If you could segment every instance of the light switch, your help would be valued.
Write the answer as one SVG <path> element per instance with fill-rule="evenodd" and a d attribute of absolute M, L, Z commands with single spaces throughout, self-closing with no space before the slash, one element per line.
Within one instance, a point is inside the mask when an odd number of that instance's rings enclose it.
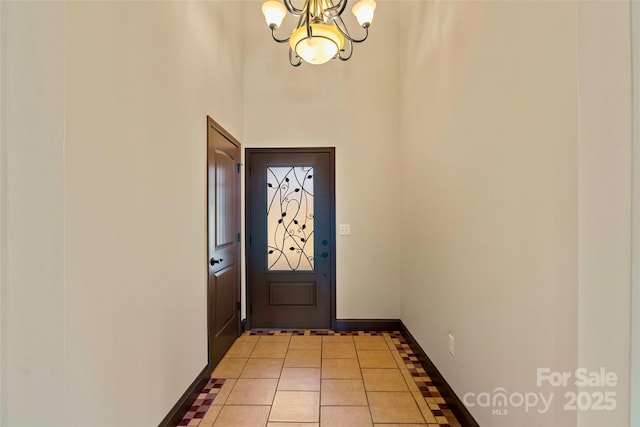
<path fill-rule="evenodd" d="M 339 235 L 350 235 L 350 224 L 340 224 L 339 227 Z"/>

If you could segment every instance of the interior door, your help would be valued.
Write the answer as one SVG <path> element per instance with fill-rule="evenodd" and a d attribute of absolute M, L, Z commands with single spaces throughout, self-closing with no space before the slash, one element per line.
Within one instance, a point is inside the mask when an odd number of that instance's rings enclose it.
<path fill-rule="evenodd" d="M 312 149 L 246 149 L 247 245 L 247 267 L 248 321 L 251 328 L 330 328 L 335 315 L 335 182 L 334 173 L 335 153 L 333 148 L 316 148 Z"/>
<path fill-rule="evenodd" d="M 239 303 L 240 285 L 240 165 L 241 150 L 239 142 L 208 116 L 207 121 L 207 142 L 208 220 L 208 276 L 207 297 L 209 365 L 215 367 L 240 333 L 240 307 Z"/>

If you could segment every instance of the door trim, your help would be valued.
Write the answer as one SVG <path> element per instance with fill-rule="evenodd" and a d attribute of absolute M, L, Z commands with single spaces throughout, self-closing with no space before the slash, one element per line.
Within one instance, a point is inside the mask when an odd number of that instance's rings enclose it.
<path fill-rule="evenodd" d="M 205 261 L 207 277 L 205 290 L 205 294 L 207 315 L 207 365 L 210 371 L 214 370 L 216 366 L 211 363 L 210 344 L 210 318 L 212 307 L 210 307 L 208 295 L 209 265 L 209 256 L 210 252 L 209 243 L 209 237 L 210 227 L 215 227 L 215 225 L 209 223 L 210 206 L 209 193 L 209 152 L 208 145 L 209 141 L 208 134 L 209 130 L 211 129 L 217 132 L 232 144 L 238 147 L 242 154 L 242 147 L 239 141 L 234 138 L 231 134 L 212 118 L 207 115 L 206 144 L 207 155 L 206 156 L 206 178 L 205 193 L 206 203 L 205 220 L 206 224 L 205 243 Z M 237 268 L 237 275 L 237 311 L 236 315 L 237 319 L 237 336 L 242 335 L 242 324 L 240 303 L 241 289 L 241 268 Z M 238 244 L 237 255 L 237 260 L 241 263 L 241 248 Z M 241 205 L 237 213 L 238 224 L 241 224 Z M 238 194 L 239 203 L 241 203 L 242 194 Z M 238 191 L 241 191 L 241 184 L 238 182 Z M 240 233 L 242 231 L 240 226 Z"/>
<path fill-rule="evenodd" d="M 335 147 L 316 147 L 308 148 L 245 148 L 245 234 L 245 248 L 249 248 L 251 239 L 248 230 L 251 230 L 251 194 L 250 190 L 251 178 L 251 157 L 253 154 L 266 153 L 317 153 L 330 154 L 331 160 L 332 173 L 330 179 L 330 207 L 331 211 L 329 229 L 330 241 L 329 243 L 330 253 L 335 255 L 331 256 L 330 293 L 330 322 L 331 328 L 336 328 L 336 217 L 335 178 Z M 251 329 L 251 312 L 250 308 L 251 298 L 250 276 L 249 259 L 249 251 L 245 249 L 245 266 L 246 288 L 245 302 L 246 310 L 246 327 Z"/>

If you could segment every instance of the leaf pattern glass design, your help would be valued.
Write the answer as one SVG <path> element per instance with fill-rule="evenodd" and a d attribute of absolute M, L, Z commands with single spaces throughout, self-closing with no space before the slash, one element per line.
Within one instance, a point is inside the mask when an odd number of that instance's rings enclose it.
<path fill-rule="evenodd" d="M 313 167 L 267 167 L 267 263 L 269 271 L 314 271 L 314 240 Z"/>

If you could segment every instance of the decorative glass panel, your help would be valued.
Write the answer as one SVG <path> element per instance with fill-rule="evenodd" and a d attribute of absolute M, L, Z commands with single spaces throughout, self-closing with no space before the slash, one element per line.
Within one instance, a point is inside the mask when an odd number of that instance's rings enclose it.
<path fill-rule="evenodd" d="M 268 271 L 314 271 L 314 227 L 313 184 L 313 167 L 267 167 L 267 234 Z"/>
<path fill-rule="evenodd" d="M 226 153 L 220 150 L 216 150 L 215 154 L 216 170 L 216 204 L 215 208 L 216 214 L 216 247 L 232 243 L 235 237 L 235 230 L 233 226 L 233 215 L 227 212 L 233 208 L 233 197 L 235 188 L 233 186 L 233 178 L 235 171 L 233 159 Z"/>

